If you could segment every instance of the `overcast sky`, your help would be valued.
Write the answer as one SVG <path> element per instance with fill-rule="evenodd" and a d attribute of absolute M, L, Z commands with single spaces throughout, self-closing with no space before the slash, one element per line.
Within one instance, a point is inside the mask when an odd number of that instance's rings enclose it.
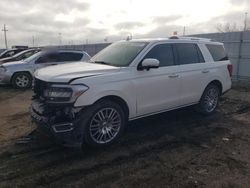
<path fill-rule="evenodd" d="M 174 31 L 178 31 L 181 35 L 183 31 L 183 26 L 186 26 L 186 34 L 190 34 L 212 32 L 216 32 L 216 26 L 227 22 L 236 23 L 239 27 L 243 27 L 244 13 L 249 11 L 249 21 L 250 19 L 250 0 L 152 0 L 65 0 L 0 0 L 0 26 L 6 23 L 8 31 L 7 35 L 9 46 L 14 45 L 32 45 L 32 35 L 35 40 L 35 45 L 58 45 L 60 40 L 59 33 L 61 33 L 62 43 L 67 44 L 73 43 L 74 44 L 86 43 L 87 39 L 89 43 L 102 42 L 106 39 L 110 42 L 126 38 L 131 33 L 134 38 L 151 37 L 169 37 Z M 0 40 L 0 48 L 4 46 L 4 35 L 1 31 Z"/>

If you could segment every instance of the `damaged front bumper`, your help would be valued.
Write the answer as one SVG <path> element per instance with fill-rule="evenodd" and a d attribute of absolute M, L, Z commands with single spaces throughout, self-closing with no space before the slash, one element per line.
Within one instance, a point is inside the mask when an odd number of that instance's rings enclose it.
<path fill-rule="evenodd" d="M 55 105 L 47 104 L 43 101 L 36 99 L 32 101 L 32 104 L 30 108 L 30 112 L 32 121 L 38 126 L 38 128 L 49 134 L 54 136 L 58 142 L 59 141 L 62 144 L 66 146 L 75 147 L 80 147 L 82 143 L 83 137 L 82 139 L 83 132 L 79 123 L 79 113 L 81 109 L 77 108 L 74 108 L 73 105 Z"/>

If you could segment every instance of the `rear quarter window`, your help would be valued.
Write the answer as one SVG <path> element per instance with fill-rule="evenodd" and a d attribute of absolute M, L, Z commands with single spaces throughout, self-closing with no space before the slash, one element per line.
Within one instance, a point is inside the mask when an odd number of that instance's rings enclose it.
<path fill-rule="evenodd" d="M 207 44 L 206 45 L 206 46 L 208 49 L 210 53 L 214 60 L 215 61 L 223 61 L 228 60 L 228 58 L 227 53 L 226 53 L 223 45 Z"/>
<path fill-rule="evenodd" d="M 67 52 L 62 52 L 61 51 L 59 60 L 63 62 L 68 61 L 78 61 L 82 59 L 83 55 L 82 53 Z"/>

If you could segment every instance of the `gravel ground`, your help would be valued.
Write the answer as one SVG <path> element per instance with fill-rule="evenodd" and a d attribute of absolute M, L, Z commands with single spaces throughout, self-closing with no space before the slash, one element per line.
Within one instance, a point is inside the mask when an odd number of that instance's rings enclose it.
<path fill-rule="evenodd" d="M 216 113 L 208 118 L 196 113 L 190 108 L 170 112 L 130 122 L 126 132 L 120 142 L 105 149 L 94 149 L 86 148 L 82 152 L 55 145 L 52 140 L 34 131 L 34 127 L 30 125 L 28 109 L 32 91 L 20 91 L 6 87 L 0 87 L 0 187 L 99 187 L 187 187 L 246 187 L 250 187 L 250 89 L 246 87 L 239 87 L 235 88 L 221 98 L 220 105 Z M 33 141 L 24 144 L 17 143 L 19 140 L 32 132 Z"/>

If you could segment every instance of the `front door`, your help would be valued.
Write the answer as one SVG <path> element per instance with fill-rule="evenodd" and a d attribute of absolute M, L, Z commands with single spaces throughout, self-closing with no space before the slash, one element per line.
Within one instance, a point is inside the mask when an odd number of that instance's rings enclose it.
<path fill-rule="evenodd" d="M 136 87 L 137 107 L 137 115 L 140 116 L 158 112 L 177 107 L 180 103 L 180 96 L 179 98 L 180 91 L 180 87 L 179 66 L 175 64 L 175 58 L 174 60 L 173 49 L 172 44 L 158 44 L 151 49 L 144 58 L 144 59 L 148 58 L 152 58 L 156 59 L 160 61 L 160 67 L 156 69 L 145 70 L 136 72 L 136 77 L 133 82 L 134 82 Z"/>

